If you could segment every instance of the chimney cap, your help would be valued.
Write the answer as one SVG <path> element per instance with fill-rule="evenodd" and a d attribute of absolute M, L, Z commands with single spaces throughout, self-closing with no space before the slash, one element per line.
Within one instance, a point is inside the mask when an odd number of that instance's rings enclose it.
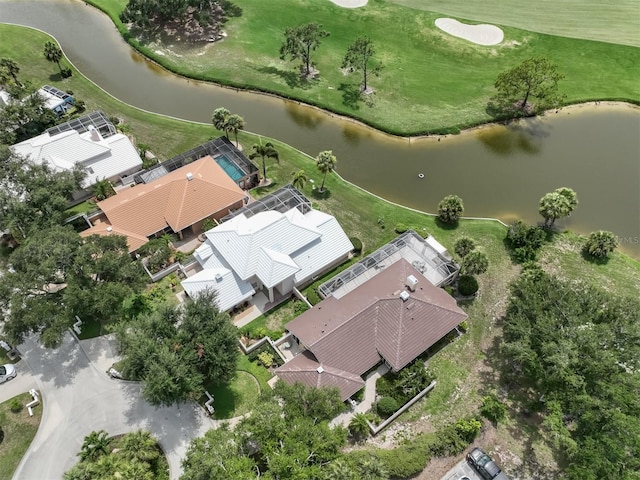
<path fill-rule="evenodd" d="M 106 229 L 107 232 L 111 232 L 113 230 L 112 226 L 108 226 Z"/>
<path fill-rule="evenodd" d="M 324 372 L 324 370 L 322 366 L 319 366 L 316 370 L 318 374 L 320 374 Z"/>

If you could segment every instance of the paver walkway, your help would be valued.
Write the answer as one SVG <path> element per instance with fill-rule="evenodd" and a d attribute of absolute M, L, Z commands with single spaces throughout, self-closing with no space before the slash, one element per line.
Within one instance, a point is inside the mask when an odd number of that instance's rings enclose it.
<path fill-rule="evenodd" d="M 354 415 L 358 413 L 364 413 L 371 409 L 375 402 L 376 394 L 376 383 L 377 379 L 386 374 L 390 369 L 384 364 L 382 364 L 373 372 L 368 375 L 365 381 L 365 388 L 363 400 L 357 404 L 353 410 L 341 414 L 333 419 L 330 423 L 331 426 L 341 425 L 346 428 L 347 428 Z"/>
<path fill-rule="evenodd" d="M 13 480 L 58 480 L 78 461 L 77 454 L 81 447 L 84 437 L 94 430 L 104 429 L 112 436 L 139 429 L 149 430 L 158 440 L 168 457 L 171 479 L 177 479 L 181 472 L 180 462 L 184 455 L 191 439 L 202 435 L 208 430 L 216 426 L 216 422 L 207 417 L 201 408 L 191 403 L 175 407 L 156 408 L 142 399 L 140 384 L 109 379 L 105 371 L 114 360 L 111 340 L 103 337 L 93 341 L 83 341 L 83 345 L 88 346 L 86 354 L 72 335 L 67 334 L 61 346 L 55 350 L 45 349 L 32 337 L 19 347 L 23 357 L 23 363 L 30 367 L 38 389 L 42 392 L 43 404 L 43 416 L 39 430 L 14 475 Z M 97 364 L 91 363 L 88 354 L 96 359 Z"/>

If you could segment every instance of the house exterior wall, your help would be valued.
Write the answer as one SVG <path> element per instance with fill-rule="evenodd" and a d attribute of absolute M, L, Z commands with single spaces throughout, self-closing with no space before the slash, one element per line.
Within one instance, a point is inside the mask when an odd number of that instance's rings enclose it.
<path fill-rule="evenodd" d="M 209 218 L 219 220 L 230 213 L 231 210 L 236 210 L 244 206 L 245 204 L 243 200 L 239 200 L 239 201 L 229 206 L 224 209 L 217 212 L 212 215 L 193 224 L 190 228 L 194 234 L 198 234 L 202 233 L 202 227 L 206 219 Z"/>

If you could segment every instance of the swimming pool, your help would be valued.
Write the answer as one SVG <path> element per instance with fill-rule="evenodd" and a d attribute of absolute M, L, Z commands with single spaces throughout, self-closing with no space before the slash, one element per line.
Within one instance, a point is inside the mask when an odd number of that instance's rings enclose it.
<path fill-rule="evenodd" d="M 225 172 L 231 178 L 237 182 L 245 176 L 245 172 L 239 168 L 236 164 L 223 155 L 215 157 L 216 162 Z"/>

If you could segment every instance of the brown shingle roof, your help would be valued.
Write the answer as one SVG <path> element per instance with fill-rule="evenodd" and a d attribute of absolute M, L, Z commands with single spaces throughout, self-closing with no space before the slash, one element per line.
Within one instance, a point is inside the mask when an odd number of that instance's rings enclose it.
<path fill-rule="evenodd" d="M 396 370 L 401 369 L 468 317 L 457 305 L 455 300 L 441 288 L 435 287 L 405 260 L 401 259 L 380 273 L 338 300 L 333 297 L 329 297 L 286 325 L 287 330 L 294 334 L 315 356 L 323 364 L 361 375 L 379 362 L 381 355 Z M 405 282 L 408 275 L 413 275 L 420 280 L 414 292 L 409 292 L 409 299 L 403 302 L 399 293 L 406 291 Z"/>
<path fill-rule="evenodd" d="M 116 195 L 98 203 L 99 208 L 104 212 L 113 228 L 140 236 L 147 237 L 160 231 L 169 226 L 176 233 L 203 219 L 223 211 L 227 213 L 228 208 L 246 197 L 246 193 L 241 190 L 238 186 L 211 157 L 207 156 L 178 169 L 148 184 L 141 184 L 120 192 Z M 101 233 L 90 229 L 88 234 Z M 130 243 L 130 251 L 136 250 Z M 191 180 L 186 177 L 190 172 Z"/>
<path fill-rule="evenodd" d="M 342 399 L 345 400 L 354 394 L 363 387 L 365 383 L 360 376 L 346 371 L 340 370 L 330 366 L 318 363 L 314 357 L 308 352 L 303 352 L 276 370 L 277 376 L 288 383 L 301 383 L 309 387 L 321 388 L 324 387 L 337 387 L 340 391 Z M 320 373 L 317 368 L 321 368 Z"/>

